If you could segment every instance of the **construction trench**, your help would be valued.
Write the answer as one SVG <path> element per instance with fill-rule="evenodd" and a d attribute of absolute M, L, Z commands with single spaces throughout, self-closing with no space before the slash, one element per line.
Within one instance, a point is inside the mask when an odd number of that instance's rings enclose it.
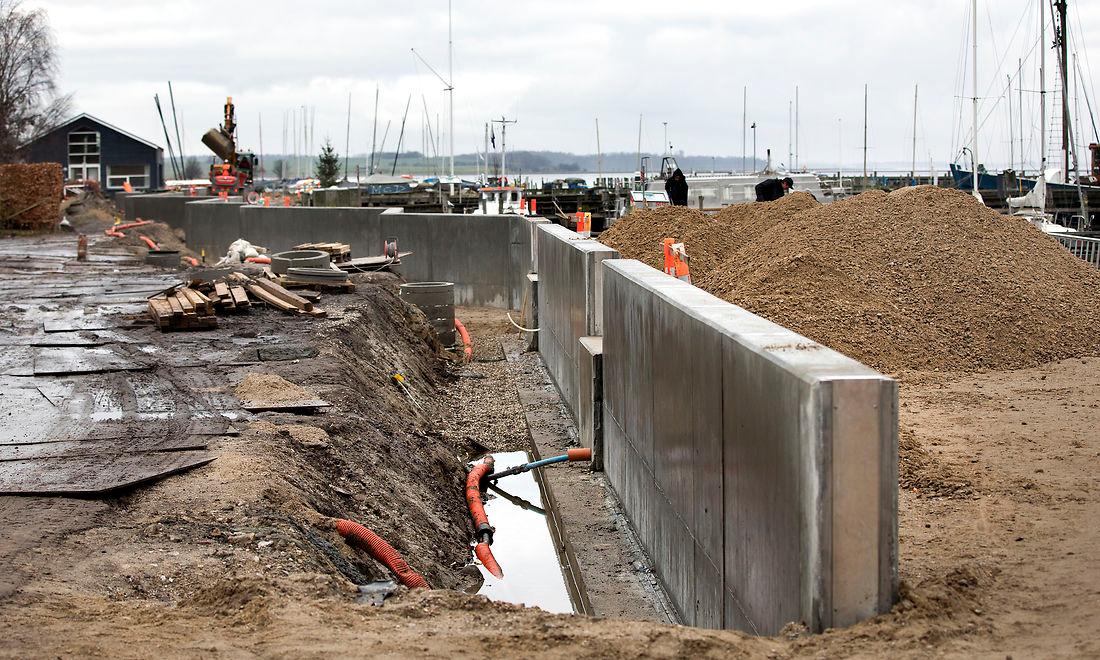
<path fill-rule="evenodd" d="M 241 236 L 276 253 L 313 240 L 347 242 L 355 256 L 378 254 L 391 236 L 409 253 L 397 271 L 353 274 L 354 291 L 320 294 L 325 319 L 257 305 L 218 317 L 216 329 L 163 333 L 149 322 L 146 299 L 201 272 L 158 269 L 140 263 L 145 248 L 102 234 L 109 222 L 77 216 L 73 221 L 89 238 L 88 261 L 78 261 L 72 233 L 10 238 L 0 242 L 4 445 L 1 500 L 0 618 L 8 632 L 1 656 L 412 655 L 494 654 L 608 657 L 985 654 L 998 649 L 1080 656 L 1100 652 L 1088 618 L 1097 605 L 1096 549 L 1094 456 L 1100 375 L 1091 348 L 1007 370 L 901 372 L 873 359 L 890 377 L 592 240 L 533 218 L 392 213 L 374 209 L 268 208 L 166 195 L 129 197 L 119 202 L 126 220 L 153 219 L 165 237 L 180 229 L 190 254 L 209 263 Z M 473 553 L 480 534 L 467 502 L 468 470 L 489 455 L 498 470 L 584 448 L 593 456 L 503 478 L 483 494 L 501 579 L 491 575 Z M 470 357 L 440 345 L 425 316 L 396 295 L 403 281 L 454 282 L 456 313 L 472 340 Z"/>

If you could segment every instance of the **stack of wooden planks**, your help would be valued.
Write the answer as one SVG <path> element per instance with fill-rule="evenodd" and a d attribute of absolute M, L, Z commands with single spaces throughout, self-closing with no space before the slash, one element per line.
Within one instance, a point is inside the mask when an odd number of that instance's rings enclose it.
<path fill-rule="evenodd" d="M 239 284 L 233 284 L 222 281 L 217 281 L 213 283 L 213 292 L 215 304 L 222 310 L 238 310 L 250 307 L 251 303 L 244 287 Z"/>
<path fill-rule="evenodd" d="M 242 273 L 234 273 L 229 276 L 233 281 L 242 283 L 246 290 L 255 298 L 269 305 L 288 312 L 305 314 L 316 317 L 323 317 L 327 315 L 324 310 L 315 309 L 311 301 L 288 290 L 274 281 L 260 277 L 256 278 L 250 278 Z"/>
<path fill-rule="evenodd" d="M 318 250 L 327 252 L 332 255 L 332 262 L 339 263 L 350 260 L 351 256 L 351 248 L 349 244 L 329 242 L 323 243 L 307 243 L 294 246 L 293 250 Z"/>
<path fill-rule="evenodd" d="M 202 293 L 189 287 L 182 287 L 166 293 L 155 296 L 147 301 L 150 315 L 162 331 L 197 329 L 211 329 L 217 327 L 213 301 Z"/>

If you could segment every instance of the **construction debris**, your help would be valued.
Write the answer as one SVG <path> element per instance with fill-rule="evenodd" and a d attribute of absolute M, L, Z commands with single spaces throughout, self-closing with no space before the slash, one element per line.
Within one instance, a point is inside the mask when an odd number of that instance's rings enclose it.
<path fill-rule="evenodd" d="M 184 287 L 167 294 L 161 294 L 147 300 L 149 313 L 161 331 L 199 329 L 212 329 L 217 327 L 213 302 L 202 293 L 188 287 Z"/>
<path fill-rule="evenodd" d="M 331 255 L 332 262 L 339 263 L 345 262 L 351 260 L 351 246 L 348 244 L 327 242 L 329 243 L 307 243 L 294 246 L 293 250 L 317 250 L 327 252 Z"/>

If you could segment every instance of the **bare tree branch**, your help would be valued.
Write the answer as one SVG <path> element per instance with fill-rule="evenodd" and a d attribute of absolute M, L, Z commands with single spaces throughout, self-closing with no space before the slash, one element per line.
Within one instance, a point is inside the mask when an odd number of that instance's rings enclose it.
<path fill-rule="evenodd" d="M 55 126 L 67 116 L 71 107 L 71 96 L 59 96 L 56 81 L 58 70 L 56 45 L 44 11 L 40 9 L 24 10 L 19 0 L 0 0 L 0 162 L 11 162 L 19 158 L 18 148 L 34 135 Z"/>

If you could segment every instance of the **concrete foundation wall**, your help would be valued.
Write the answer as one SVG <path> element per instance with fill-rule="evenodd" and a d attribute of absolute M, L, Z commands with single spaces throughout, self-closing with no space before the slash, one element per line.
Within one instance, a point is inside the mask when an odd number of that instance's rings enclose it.
<path fill-rule="evenodd" d="M 208 255 L 222 255 L 232 241 L 242 238 L 275 252 L 285 251 L 300 243 L 324 241 L 343 242 L 351 245 L 353 257 L 382 255 L 384 238 L 397 237 L 399 250 L 413 252 L 400 266 L 402 274 L 410 282 L 433 281 L 455 282 L 455 304 L 513 309 L 520 307 L 527 284 L 526 275 L 531 269 L 530 221 L 522 217 L 449 214 L 409 214 L 391 209 L 352 207 L 339 208 L 250 206 L 210 200 L 187 204 L 184 225 L 192 250 L 205 249 Z"/>
<path fill-rule="evenodd" d="M 185 217 L 185 205 L 203 198 L 176 193 L 159 193 L 155 194 L 138 194 L 126 195 L 121 201 L 121 207 L 127 220 L 145 219 L 163 222 L 174 228 L 183 228 Z"/>
<path fill-rule="evenodd" d="M 539 351 L 566 404 L 577 419 L 580 402 L 580 337 L 601 335 L 602 261 L 619 257 L 618 252 L 592 239 L 584 239 L 574 232 L 555 224 L 537 225 L 537 258 L 539 281 L 538 301 Z"/>
<path fill-rule="evenodd" d="M 851 624 L 891 608 L 897 586 L 897 383 L 839 354 L 634 260 L 614 260 L 603 264 L 603 365 L 604 467 L 685 624 L 731 628 L 762 635 L 776 634 L 787 622 L 801 621 L 815 631 Z M 551 295 L 546 272 L 540 266 L 541 297 Z"/>

